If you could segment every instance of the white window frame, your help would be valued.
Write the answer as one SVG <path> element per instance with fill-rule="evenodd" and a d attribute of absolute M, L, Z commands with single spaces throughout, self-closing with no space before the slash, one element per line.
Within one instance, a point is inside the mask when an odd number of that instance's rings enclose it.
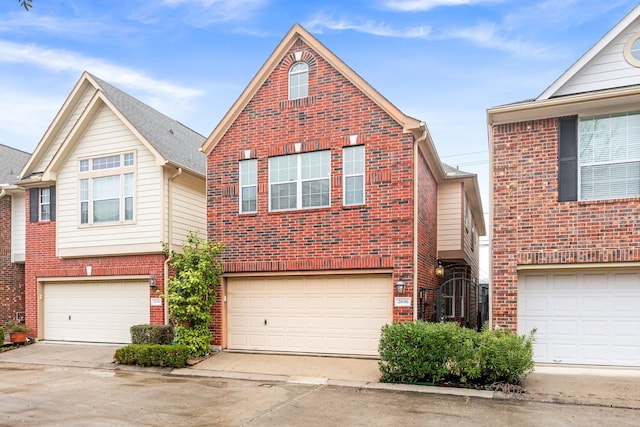
<path fill-rule="evenodd" d="M 50 188 L 47 187 L 39 189 L 38 198 L 38 203 L 39 221 L 43 222 L 51 220 L 51 195 Z"/>
<path fill-rule="evenodd" d="M 290 155 L 281 156 L 277 156 L 269 158 L 269 212 L 316 209 L 330 207 L 331 203 L 331 150 L 322 150 Z M 327 203 L 325 204 L 310 206 L 303 206 L 303 187 L 305 183 L 318 182 L 323 182 L 326 181 L 328 197 Z M 273 209 L 272 202 L 273 185 L 295 184 L 295 188 L 296 206 L 294 207 L 279 209 Z M 323 171 L 320 176 L 316 176 L 303 178 L 303 158 L 312 156 L 322 152 L 321 156 L 328 156 L 326 165 L 321 163 L 318 167 L 325 168 L 326 166 L 326 171 Z M 276 159 L 280 160 L 286 159 L 294 164 L 294 168 L 289 168 L 295 170 L 295 178 L 290 177 L 284 180 L 274 180 L 274 166 L 273 164 Z"/>
<path fill-rule="evenodd" d="M 128 224 L 135 221 L 136 179 L 136 153 L 130 151 L 121 153 L 79 159 L 78 184 L 78 200 L 79 218 L 78 222 L 82 227 L 121 224 Z M 99 220 L 96 216 L 96 203 L 102 201 L 117 199 L 118 206 L 117 220 Z M 97 188 L 96 184 L 98 179 L 117 178 L 117 189 L 114 189 L 114 196 L 100 199 L 96 193 Z"/>
<path fill-rule="evenodd" d="M 364 205 L 366 201 L 366 184 L 365 173 L 366 161 L 365 163 L 366 154 L 364 145 L 358 145 L 354 146 L 343 147 L 343 206 L 355 206 Z M 361 176 L 362 183 L 361 202 L 348 203 L 348 193 L 350 190 L 348 183 L 350 178 L 356 178 Z M 360 159 L 356 159 L 353 163 L 357 162 L 361 163 L 361 169 L 356 167 L 352 168 L 348 165 L 348 153 L 360 153 L 361 157 Z"/>
<path fill-rule="evenodd" d="M 301 99 L 308 97 L 309 66 L 304 62 L 300 61 L 295 63 L 290 67 L 288 75 L 288 94 L 289 100 Z"/>
<path fill-rule="evenodd" d="M 578 135 L 578 199 L 585 201 L 640 197 L 640 172 L 637 178 L 627 175 L 617 179 L 610 176 L 608 180 L 596 175 L 599 168 L 601 174 L 615 172 L 614 167 L 623 167 L 627 168 L 627 173 L 631 172 L 628 168 L 640 169 L 640 112 L 627 113 L 579 118 Z M 622 120 L 626 121 L 626 126 L 620 134 L 624 137 L 615 144 L 612 136 L 615 131 L 612 125 L 612 120 Z M 590 170 L 591 170 L 591 185 L 583 178 Z M 637 123 L 634 127 L 629 126 L 629 117 L 634 118 Z M 585 146 L 587 138 L 591 138 L 590 147 Z M 609 185 L 608 191 L 603 192 L 603 185 Z M 596 125 L 601 125 L 600 130 L 596 130 Z M 625 159 L 619 156 L 623 151 Z M 625 187 L 625 191 L 620 190 L 621 185 Z M 595 187 L 600 186 L 600 191 Z"/>
<path fill-rule="evenodd" d="M 239 213 L 257 213 L 257 159 L 250 159 L 248 160 L 241 160 L 239 163 Z M 245 190 L 249 191 L 253 188 L 255 197 L 255 208 L 244 210 Z"/>

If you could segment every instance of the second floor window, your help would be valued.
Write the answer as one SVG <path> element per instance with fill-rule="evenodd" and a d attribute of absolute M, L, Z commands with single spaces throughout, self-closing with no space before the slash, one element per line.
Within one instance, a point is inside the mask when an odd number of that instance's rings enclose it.
<path fill-rule="evenodd" d="M 326 207 L 330 206 L 330 150 L 275 157 L 269 158 L 269 207 L 271 211 Z"/>
<path fill-rule="evenodd" d="M 39 196 L 40 197 L 39 204 L 39 221 L 47 221 L 51 220 L 51 207 L 50 188 L 41 188 Z"/>
<path fill-rule="evenodd" d="M 579 170 L 579 190 L 580 200 L 608 199 L 640 196 L 640 112 L 585 118 L 579 119 L 579 150 L 578 154 Z"/>
<path fill-rule="evenodd" d="M 289 99 L 292 100 L 302 98 L 306 98 L 308 95 L 308 65 L 303 62 L 297 62 L 289 69 Z"/>
<path fill-rule="evenodd" d="M 80 223 L 84 225 L 106 223 L 117 223 L 133 221 L 134 217 L 134 195 L 135 159 L 134 152 L 80 160 L 79 170 L 80 182 L 79 180 Z"/>
<path fill-rule="evenodd" d="M 365 187 L 364 172 L 364 146 L 345 147 L 343 150 L 344 200 L 344 205 L 359 205 L 364 204 Z"/>
<path fill-rule="evenodd" d="M 239 162 L 240 190 L 240 213 L 253 213 L 257 211 L 257 160 L 253 159 L 251 160 L 244 160 Z"/>

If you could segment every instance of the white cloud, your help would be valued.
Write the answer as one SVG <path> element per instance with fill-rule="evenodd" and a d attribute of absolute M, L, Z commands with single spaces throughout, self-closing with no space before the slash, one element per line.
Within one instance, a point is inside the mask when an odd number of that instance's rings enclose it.
<path fill-rule="evenodd" d="M 116 85 L 122 85 L 146 92 L 163 94 L 178 99 L 193 98 L 203 93 L 199 90 L 178 85 L 149 77 L 138 71 L 107 62 L 101 59 L 89 57 L 75 52 L 59 49 L 50 49 L 31 44 L 27 45 L 0 40 L 0 63 L 4 62 L 34 65 L 47 70 L 58 72 L 63 71 L 76 72 L 78 77 L 85 70 L 93 73 L 105 80 Z"/>
<path fill-rule="evenodd" d="M 365 20 L 359 22 L 355 22 L 344 19 L 334 19 L 330 17 L 319 15 L 303 24 L 311 32 L 321 33 L 326 30 L 340 31 L 349 30 L 380 36 L 403 38 L 414 38 L 425 39 L 430 38 L 431 30 L 430 26 L 423 26 L 405 27 L 398 29 L 384 23 Z"/>
<path fill-rule="evenodd" d="M 404 12 L 427 11 L 437 7 L 448 6 L 476 5 L 481 4 L 498 3 L 505 0 L 389 0 L 384 2 L 384 7 L 394 10 Z"/>
<path fill-rule="evenodd" d="M 185 7 L 187 11 L 187 21 L 196 26 L 205 26 L 216 22 L 239 21 L 249 19 L 257 11 L 267 4 L 269 0 L 164 0 L 162 4 L 172 7 Z"/>
<path fill-rule="evenodd" d="M 68 19 L 47 15 L 28 14 L 22 13 L 9 15 L 0 21 L 0 33 L 4 32 L 12 34 L 25 34 L 32 35 L 41 33 L 61 35 L 65 37 L 87 36 L 92 35 L 94 36 L 108 34 L 113 35 L 114 33 L 121 35 L 129 33 L 130 30 L 122 26 L 118 26 L 117 29 L 106 23 L 104 16 L 101 20 L 83 19 Z"/>

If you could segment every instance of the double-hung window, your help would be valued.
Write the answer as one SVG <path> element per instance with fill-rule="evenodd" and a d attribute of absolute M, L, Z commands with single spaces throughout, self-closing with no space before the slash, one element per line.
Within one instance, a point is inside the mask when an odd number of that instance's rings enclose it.
<path fill-rule="evenodd" d="M 107 223 L 119 223 L 133 221 L 134 217 L 134 198 L 135 156 L 133 152 L 79 160 L 79 203 L 80 223 L 84 225 Z"/>
<path fill-rule="evenodd" d="M 50 188 L 41 188 L 39 196 L 40 200 L 39 201 L 39 221 L 47 221 L 51 220 L 51 207 Z"/>
<path fill-rule="evenodd" d="M 292 155 L 273 157 L 269 159 L 269 205 L 271 211 L 326 207 L 330 206 L 330 151 L 326 150 Z"/>
<path fill-rule="evenodd" d="M 632 197 L 640 197 L 640 112 L 584 118 L 580 118 L 578 132 L 579 196 L 581 200 L 593 200 Z"/>
<path fill-rule="evenodd" d="M 344 205 L 359 205 L 364 204 L 365 189 L 364 168 L 364 145 L 357 146 L 345 147 L 343 150 L 343 177 L 344 199 Z"/>
<path fill-rule="evenodd" d="M 257 210 L 257 162 L 256 158 L 251 160 L 244 160 L 239 162 L 240 190 L 240 213 L 255 213 Z"/>

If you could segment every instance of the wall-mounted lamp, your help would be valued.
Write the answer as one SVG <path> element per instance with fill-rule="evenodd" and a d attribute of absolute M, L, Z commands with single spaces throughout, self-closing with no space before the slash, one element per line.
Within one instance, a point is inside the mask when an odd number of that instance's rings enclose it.
<path fill-rule="evenodd" d="M 405 283 L 401 278 L 394 286 L 397 294 L 403 294 L 405 291 L 406 285 Z"/>
<path fill-rule="evenodd" d="M 438 264 L 436 268 L 435 269 L 435 275 L 438 277 L 444 277 L 445 273 L 445 269 L 440 261 L 438 261 Z"/>
<path fill-rule="evenodd" d="M 154 275 L 150 275 L 149 278 L 149 285 L 151 289 L 155 290 L 157 289 L 155 276 Z"/>

